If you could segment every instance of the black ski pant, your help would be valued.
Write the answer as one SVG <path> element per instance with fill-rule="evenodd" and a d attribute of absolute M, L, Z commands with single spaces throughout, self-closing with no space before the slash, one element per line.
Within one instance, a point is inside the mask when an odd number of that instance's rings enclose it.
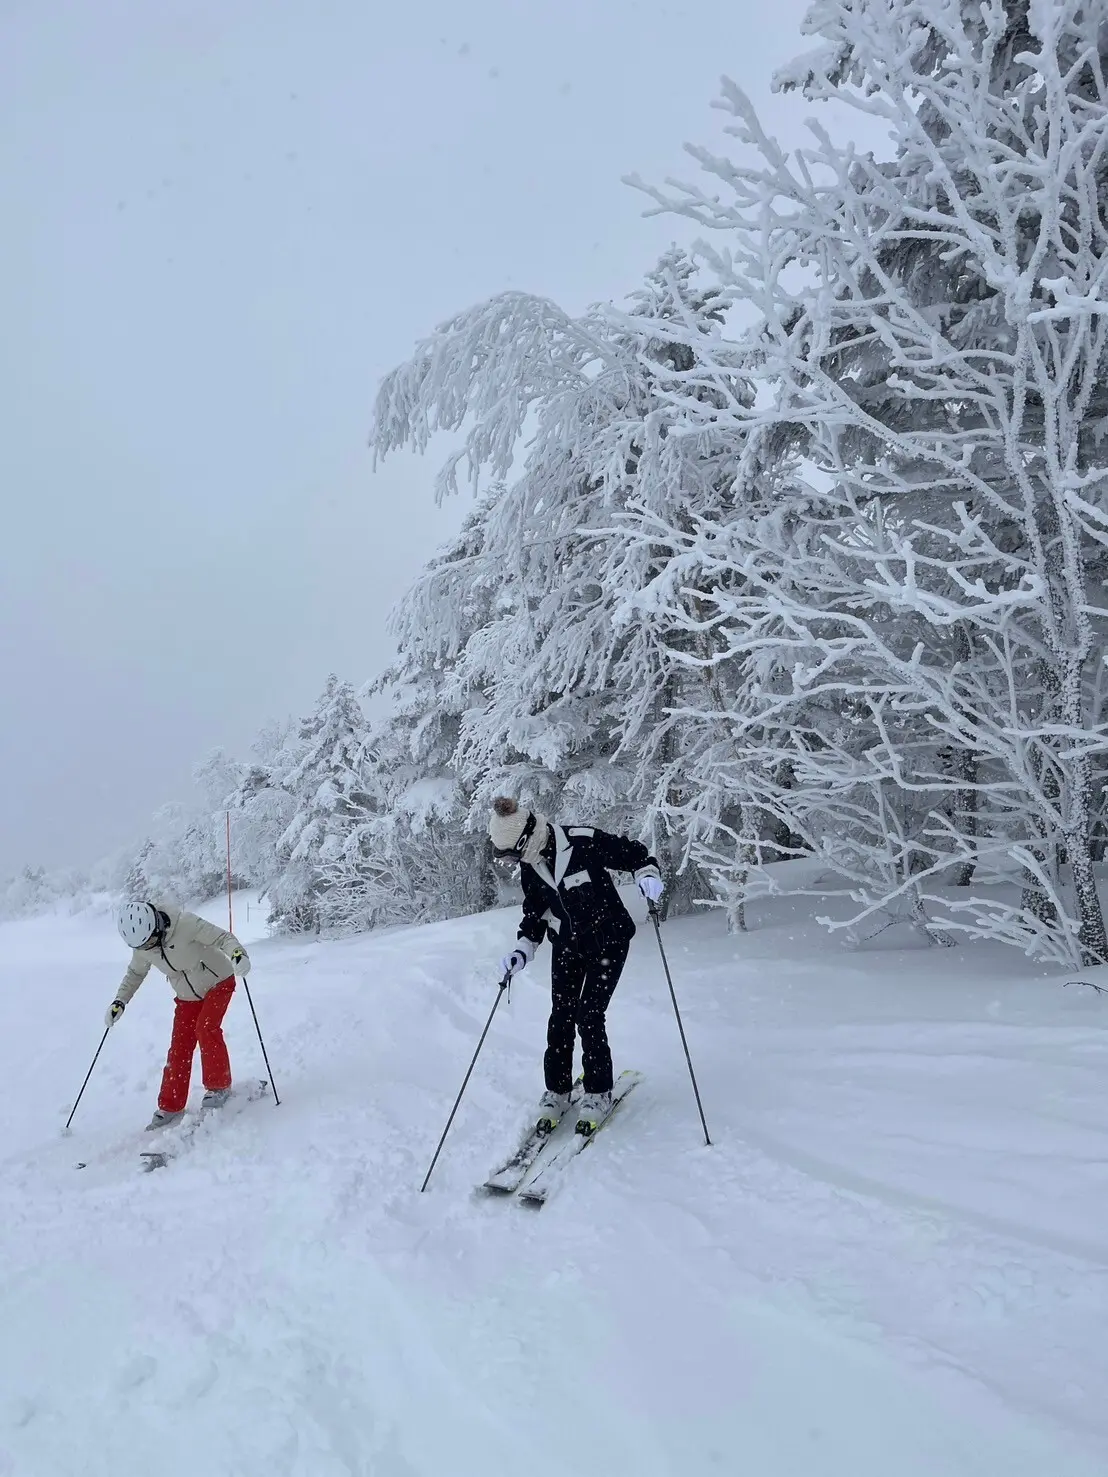
<path fill-rule="evenodd" d="M 567 1094 L 572 1088 L 575 1035 L 581 1036 L 585 1093 L 606 1092 L 613 1087 L 613 1065 L 606 1031 L 605 1014 L 627 958 L 631 939 L 617 938 L 586 952 L 567 947 L 554 949 L 551 967 L 552 1003 L 544 1064 L 546 1089 Z"/>

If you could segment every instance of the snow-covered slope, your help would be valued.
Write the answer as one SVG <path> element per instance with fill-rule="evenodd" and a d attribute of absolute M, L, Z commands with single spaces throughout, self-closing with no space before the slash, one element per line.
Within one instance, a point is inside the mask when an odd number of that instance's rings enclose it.
<path fill-rule="evenodd" d="M 251 983 L 284 1104 L 253 1103 L 154 1176 L 137 1172 L 136 1151 L 157 1087 L 172 1005 L 164 981 L 152 976 L 108 1042 L 69 1139 L 59 1135 L 126 959 L 107 918 L 33 920 L 0 928 L 0 1103 L 6 1136 L 0 1161 L 0 1477 L 502 1477 L 614 1472 L 631 1477 L 1088 1477 L 1108 1471 L 1108 999 L 1054 984 L 1012 955 L 973 949 L 842 954 L 786 903 L 762 904 L 749 937 L 728 938 L 716 919 L 678 920 L 664 929 L 715 1145 L 704 1149 L 652 932 L 641 929 L 610 1017 L 617 1064 L 641 1067 L 647 1079 L 541 1214 L 471 1192 L 514 1135 L 537 1092 L 545 1010 L 545 957 L 502 1007 L 428 1194 L 417 1189 L 496 990 L 494 962 L 515 930 L 510 912 L 336 943 L 257 941 Z M 228 1026 L 237 1072 L 262 1071 L 248 1008 L 237 999 Z M 257 938 L 259 911 L 239 909 L 240 933 Z"/>

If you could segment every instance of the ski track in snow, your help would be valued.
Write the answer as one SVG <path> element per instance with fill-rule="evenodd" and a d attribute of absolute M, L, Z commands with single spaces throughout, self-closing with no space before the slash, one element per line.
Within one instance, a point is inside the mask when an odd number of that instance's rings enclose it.
<path fill-rule="evenodd" d="M 752 1477 L 1098 1477 L 1108 1470 L 1108 1101 L 1108 1001 L 1063 990 L 1029 964 L 989 950 L 841 953 L 784 901 L 759 905 L 752 934 L 729 939 L 714 918 L 674 921 L 664 931 L 715 1146 L 705 1149 L 651 931 L 641 928 L 610 1016 L 617 1063 L 647 1075 L 541 1213 L 473 1192 L 515 1136 L 537 1096 L 548 984 L 544 962 L 518 980 L 497 1018 L 427 1195 L 417 1190 L 496 991 L 495 963 L 514 930 L 511 912 L 339 942 L 258 941 L 251 982 L 283 1106 L 262 1099 L 199 1131 L 180 1159 L 147 1176 L 136 1165 L 168 1035 L 170 992 L 153 975 L 109 1039 L 69 1138 L 58 1137 L 125 960 L 104 917 L 36 920 L 0 928 L 0 980 L 22 1011 L 0 1046 L 6 1146 L 0 1158 L 0 1477 L 225 1477 L 437 1477 L 564 1476 L 567 1465 L 651 1477 L 741 1472 Z M 263 1073 L 246 1001 L 234 1001 L 227 1030 L 239 1077 Z"/>

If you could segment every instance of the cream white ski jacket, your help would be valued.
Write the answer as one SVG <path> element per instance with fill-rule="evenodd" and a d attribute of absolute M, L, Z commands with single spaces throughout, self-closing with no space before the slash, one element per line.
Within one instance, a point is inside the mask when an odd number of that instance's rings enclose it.
<path fill-rule="evenodd" d="M 165 974 L 179 1000 L 201 1000 L 214 986 L 235 973 L 244 974 L 250 965 L 244 949 L 242 962 L 233 967 L 229 955 L 243 948 L 233 934 L 190 913 L 165 904 L 153 904 L 169 918 L 169 925 L 160 943 L 133 951 L 131 963 L 114 998 L 125 1004 L 131 1000 L 153 965 Z"/>

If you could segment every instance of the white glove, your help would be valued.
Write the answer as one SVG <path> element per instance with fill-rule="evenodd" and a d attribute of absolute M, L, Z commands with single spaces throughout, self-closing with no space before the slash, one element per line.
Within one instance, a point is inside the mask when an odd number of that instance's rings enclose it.
<path fill-rule="evenodd" d="M 122 1016 L 125 1010 L 125 1003 L 118 1000 L 114 1000 L 105 1015 L 105 1024 L 110 1029 Z"/>
<path fill-rule="evenodd" d="M 251 965 L 249 958 L 243 949 L 239 948 L 232 951 L 230 958 L 235 976 L 243 979 L 249 974 Z"/>
<path fill-rule="evenodd" d="M 655 903 L 663 896 L 664 886 L 662 879 L 653 871 L 644 873 L 636 878 L 637 884 L 642 895 L 651 903 Z"/>
<path fill-rule="evenodd" d="M 513 975 L 522 971 L 533 958 L 535 951 L 535 946 L 531 940 L 524 938 L 520 938 L 514 951 L 501 960 L 502 975 Z"/>

